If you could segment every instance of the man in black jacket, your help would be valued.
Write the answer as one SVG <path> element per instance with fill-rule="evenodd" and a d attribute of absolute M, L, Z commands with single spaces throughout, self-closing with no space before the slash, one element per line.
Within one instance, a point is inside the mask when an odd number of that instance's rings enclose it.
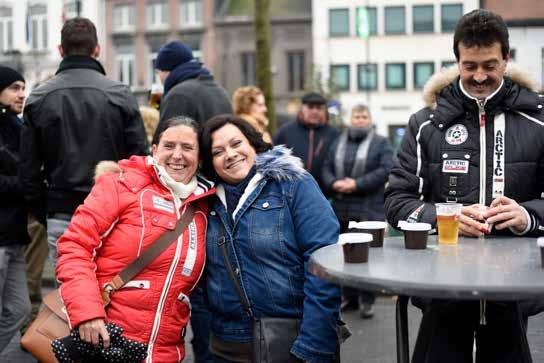
<path fill-rule="evenodd" d="M 427 107 L 412 115 L 391 173 L 386 194 L 386 216 L 392 225 L 397 226 L 399 220 L 426 222 L 436 226 L 435 202 L 455 202 L 464 204 L 459 221 L 461 235 L 477 237 L 484 233 L 532 236 L 542 235 L 544 230 L 544 133 L 543 96 L 532 91 L 532 87 L 526 76 L 507 64 L 509 59 L 508 31 L 501 17 L 485 10 L 476 10 L 463 16 L 457 25 L 454 37 L 454 50 L 459 67 L 433 77 L 425 88 L 429 91 L 425 96 Z M 520 321 L 516 303 L 483 301 L 450 301 L 434 299 L 420 302 L 424 312 L 412 362 L 472 362 L 473 342 L 476 337 L 477 362 L 522 362 L 523 344 L 520 338 L 526 333 Z M 488 225 L 494 225 L 490 232 Z"/>
<path fill-rule="evenodd" d="M 18 116 L 22 111 L 25 94 L 25 80 L 19 73 L 10 68 L 0 66 L 0 193 L 1 197 L 0 210 L 0 354 L 23 324 L 30 313 L 30 303 L 27 289 L 26 274 L 26 267 L 23 247 L 30 242 L 27 230 L 27 212 L 22 188 L 18 177 L 20 133 L 22 123 Z"/>
<path fill-rule="evenodd" d="M 293 154 L 301 158 L 305 167 L 316 180 L 323 193 L 327 196 L 327 188 L 322 181 L 322 167 L 329 147 L 339 134 L 339 130 L 328 123 L 328 116 L 326 108 L 327 101 L 321 94 L 313 92 L 309 92 L 302 97 L 302 106 L 296 120 L 288 123 L 279 128 L 273 138 L 274 144 L 283 144 L 293 149 Z"/>
<path fill-rule="evenodd" d="M 50 248 L 50 259 L 56 265 L 56 242 L 67 226 L 75 210 L 83 201 L 92 187 L 94 170 L 99 161 L 123 159 L 135 154 L 142 155 L 148 152 L 147 140 L 137 104 L 128 86 L 108 79 L 102 66 L 97 60 L 100 51 L 93 23 L 84 17 L 67 20 L 62 29 L 59 51 L 63 59 L 54 78 L 32 91 L 25 107 L 21 147 L 21 178 L 29 206 L 34 211 L 39 211 L 45 199 L 47 203 L 48 240 Z M 41 221 L 45 224 L 45 216 L 41 215 Z"/>
<path fill-rule="evenodd" d="M 219 114 L 232 113 L 232 108 L 230 100 L 225 90 L 215 82 L 210 72 L 194 57 L 191 48 L 179 41 L 172 41 L 159 48 L 155 65 L 160 79 L 164 87 L 163 97 L 160 106 L 160 123 L 176 116 L 187 116 L 194 120 L 201 125 L 206 121 Z"/>

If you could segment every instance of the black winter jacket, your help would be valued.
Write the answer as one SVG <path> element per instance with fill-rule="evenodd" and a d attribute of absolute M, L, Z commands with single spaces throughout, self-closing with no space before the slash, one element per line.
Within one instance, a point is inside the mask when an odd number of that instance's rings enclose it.
<path fill-rule="evenodd" d="M 275 145 L 283 144 L 293 150 L 293 154 L 303 160 L 304 166 L 316 180 L 322 191 L 327 196 L 327 186 L 322 182 L 322 168 L 325 157 L 330 146 L 339 134 L 339 130 L 335 127 L 327 124 L 312 128 L 307 127 L 299 118 L 282 126 L 278 130 L 274 136 L 273 141 Z M 312 145 L 312 155 L 309 155 L 309 146 Z M 314 140 L 311 144 L 309 140 Z"/>
<path fill-rule="evenodd" d="M 21 123 L 16 114 L 10 111 L 9 107 L 0 104 L 0 197 L 2 202 L 0 204 L 0 246 L 4 246 L 18 244 L 26 244 L 30 241 L 27 231 L 27 211 L 22 187 L 18 177 L 19 157 L 19 148 L 21 127 Z"/>
<path fill-rule="evenodd" d="M 25 107 L 21 149 L 21 180 L 25 189 L 26 197 L 32 210 L 38 210 L 45 191 L 42 175 L 40 171 L 43 165 L 47 187 L 47 211 L 72 214 L 88 194 L 92 186 L 95 167 L 99 161 L 125 159 L 132 155 L 144 155 L 148 153 L 147 139 L 136 101 L 128 86 L 107 78 L 101 64 L 89 56 L 70 56 L 63 59 L 55 77 L 31 92 Z"/>
<path fill-rule="evenodd" d="M 332 185 L 336 180 L 340 179 L 335 169 L 335 160 L 340 136 L 334 141 L 328 151 L 323 165 L 322 180 L 333 200 L 332 205 L 339 220 L 344 222 L 352 220 L 357 221 L 373 220 L 381 221 L 385 220 L 384 211 L 384 191 L 386 181 L 392 166 L 393 150 L 389 142 L 385 137 L 375 134 L 370 143 L 364 167 L 364 173 L 360 175 L 354 175 L 346 170 L 346 175 L 356 180 L 356 190 L 348 194 L 333 192 Z M 348 143 L 344 163 L 353 167 L 357 150 L 360 144 L 365 139 L 355 140 L 348 138 Z M 350 163 L 345 163 L 349 157 Z M 349 153 L 350 149 L 354 152 Z"/>
<path fill-rule="evenodd" d="M 503 86 L 487 101 L 483 110 L 478 107 L 477 101 L 464 93 L 459 84 L 459 78 L 451 74 L 433 76 L 427 88 L 432 96 L 436 95 L 436 104 L 427 107 L 412 115 L 389 178 L 385 205 L 387 218 L 390 224 L 397 226 L 399 220 L 415 220 L 435 224 L 436 214 L 434 202 L 456 201 L 468 205 L 475 203 L 489 205 L 502 191 L 505 196 L 516 200 L 530 214 L 528 235 L 544 235 L 544 129 L 543 96 L 536 93 L 525 87 L 526 81 L 521 73 L 511 66 L 509 72 L 511 78 L 505 76 Z M 451 83 L 444 82 L 444 77 L 454 78 Z M 481 127 L 479 117 L 483 114 L 485 121 Z M 500 232 L 512 234 L 510 230 Z M 485 141 L 485 148 L 481 147 Z"/>
<path fill-rule="evenodd" d="M 211 118 L 221 114 L 228 114 L 232 113 L 232 108 L 230 100 L 226 91 L 215 82 L 212 76 L 202 76 L 184 81 L 179 83 L 171 89 L 161 102 L 160 113 L 160 122 L 162 122 L 176 116 L 187 116 L 194 120 L 200 125 Z"/>

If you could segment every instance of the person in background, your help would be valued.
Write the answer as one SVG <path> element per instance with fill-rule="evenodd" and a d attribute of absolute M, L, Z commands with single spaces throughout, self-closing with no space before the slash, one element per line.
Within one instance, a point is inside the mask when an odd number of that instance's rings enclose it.
<path fill-rule="evenodd" d="M 89 19 L 76 17 L 65 22 L 62 28 L 59 50 L 62 60 L 54 77 L 32 91 L 24 109 L 24 121 L 21 139 L 21 158 L 20 177 L 28 205 L 42 224 L 47 226 L 50 261 L 56 266 L 56 241 L 67 227 L 75 210 L 87 196 L 93 184 L 93 172 L 98 162 L 104 160 L 116 161 L 134 155 L 146 155 L 149 149 L 137 103 L 129 87 L 106 77 L 104 69 L 98 61 L 100 50 L 94 25 Z M 47 210 L 47 215 L 35 212 Z"/>
<path fill-rule="evenodd" d="M 393 150 L 388 140 L 376 133 L 368 107 L 364 105 L 355 105 L 351 111 L 350 124 L 333 143 L 329 149 L 324 162 L 322 174 L 322 179 L 332 197 L 333 208 L 339 220 L 342 234 L 347 232 L 349 221 L 384 221 L 384 194 L 385 184 L 392 166 Z M 359 294 L 363 305 L 361 313 L 361 318 L 371 318 L 373 314 L 373 305 L 375 301 L 375 293 L 360 291 L 347 287 L 343 289 L 344 299 L 342 306 L 343 311 L 359 309 Z"/>
<path fill-rule="evenodd" d="M 457 24 L 453 39 L 453 48 L 458 66 L 432 77 L 424 88 L 426 106 L 411 116 L 391 173 L 386 191 L 385 209 L 388 221 L 394 227 L 401 220 L 429 223 L 436 227 L 436 203 L 455 202 L 463 204 L 459 222 L 459 233 L 465 236 L 478 237 L 486 233 L 514 236 L 543 236 L 544 230 L 544 120 L 542 95 L 535 92 L 528 74 L 508 65 L 510 52 L 508 28 L 500 16 L 487 10 L 479 9 L 465 14 Z M 473 363 L 473 348 L 476 347 L 476 362 L 526 363 L 523 358 L 524 346 L 522 336 L 526 334 L 527 318 L 520 315 L 518 302 L 494 301 L 468 301 L 412 298 L 412 302 L 423 309 L 423 315 L 413 355 L 413 362 Z M 543 310 L 541 305 L 534 311 L 520 311 L 525 315 L 537 313 Z"/>
<path fill-rule="evenodd" d="M 158 110 L 150 106 L 143 105 L 139 107 L 140 114 L 142 118 L 148 142 L 151 144 L 154 132 L 157 127 L 159 120 L 160 115 Z"/>
<path fill-rule="evenodd" d="M 259 132 L 263 135 L 263 140 L 268 143 L 272 141 L 269 133 L 267 129 L 269 122 L 266 114 L 267 112 L 267 108 L 264 96 L 262 92 L 259 88 L 252 86 L 237 88 L 232 97 L 233 110 L 235 114 L 249 123 Z"/>
<path fill-rule="evenodd" d="M 211 314 L 211 349 L 215 356 L 215 362 L 248 362 L 250 356 L 251 326 L 230 278 L 218 241 L 223 236 L 239 277 L 241 286 L 250 302 L 254 317 L 285 317 L 301 319 L 301 329 L 290 350 L 293 361 L 334 362 L 338 357 L 337 321 L 339 317 L 340 288 L 308 272 L 308 261 L 313 251 L 337 241 L 339 229 L 338 222 L 330 205 L 324 197 L 312 176 L 303 168 L 300 159 L 292 156 L 290 151 L 283 146 L 271 147 L 249 123 L 233 115 L 220 115 L 208 121 L 201 132 L 202 167 L 205 174 L 218 184 L 216 197 L 211 198 L 207 234 L 206 288 Z"/>
<path fill-rule="evenodd" d="M 273 139 L 275 145 L 282 144 L 293 150 L 293 154 L 301 158 L 305 167 L 315 179 L 323 192 L 326 193 L 326 186 L 323 184 L 321 176 L 323 163 L 328 149 L 331 143 L 339 135 L 339 129 L 327 123 L 327 113 L 326 106 L 327 100 L 321 95 L 314 92 L 306 93 L 302 98 L 302 106 L 296 121 L 289 122 L 278 129 Z"/>
<path fill-rule="evenodd" d="M 190 117 L 201 125 L 209 119 L 219 114 L 232 113 L 232 108 L 227 92 L 215 82 L 209 70 L 205 68 L 201 62 L 194 58 L 191 48 L 180 41 L 175 40 L 167 43 L 159 49 L 155 65 L 159 78 L 164 88 L 160 106 L 160 122 L 175 116 L 183 116 Z"/>
<path fill-rule="evenodd" d="M 0 66 L 0 194 L 2 202 L 0 204 L 0 355 L 28 318 L 31 308 L 27 286 L 26 267 L 24 253 L 24 246 L 30 242 L 27 230 L 27 211 L 23 188 L 18 177 L 20 137 L 22 122 L 18 116 L 22 111 L 25 98 L 25 80 L 18 72 L 8 67 Z"/>

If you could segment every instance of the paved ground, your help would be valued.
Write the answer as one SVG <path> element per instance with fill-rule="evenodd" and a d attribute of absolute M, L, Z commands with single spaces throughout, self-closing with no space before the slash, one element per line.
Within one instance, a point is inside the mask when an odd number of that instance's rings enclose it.
<path fill-rule="evenodd" d="M 375 307 L 375 315 L 373 319 L 364 320 L 359 318 L 358 312 L 352 312 L 344 314 L 344 319 L 348 324 L 353 335 L 342 347 L 341 354 L 343 363 L 353 363 L 357 362 L 370 363 L 394 363 L 396 359 L 395 320 L 395 301 L 393 297 L 382 297 L 377 300 Z M 528 336 L 534 363 L 544 362 L 544 313 L 530 319 L 529 324 Z M 0 363 L 35 363 L 34 359 L 19 348 L 18 341 L 19 337 L 14 337 L 11 343 L 0 356 Z M 410 352 L 412 352 L 419 322 L 421 315 L 418 309 L 409 304 L 409 326 Z M 194 362 L 189 343 L 192 335 L 190 329 L 186 337 L 187 347 L 187 354 L 184 362 Z M 52 272 L 50 268 L 45 271 L 45 276 L 52 276 Z M 50 291 L 51 287 L 46 287 L 44 291 Z"/>

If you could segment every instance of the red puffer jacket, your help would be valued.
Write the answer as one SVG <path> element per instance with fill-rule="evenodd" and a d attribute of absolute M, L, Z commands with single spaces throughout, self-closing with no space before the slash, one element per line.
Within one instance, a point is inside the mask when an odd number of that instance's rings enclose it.
<path fill-rule="evenodd" d="M 127 338 L 148 344 L 148 356 L 146 362 L 179 362 L 185 357 L 183 333 L 191 312 L 189 298 L 203 271 L 205 259 L 205 240 L 207 203 L 205 199 L 215 191 L 206 180 L 199 178 L 197 190 L 180 206 L 183 212 L 188 203 L 195 204 L 195 217 L 177 241 L 173 243 L 132 280 L 114 294 L 105 312 L 100 293 L 103 286 L 144 251 L 166 231 L 174 229 L 178 218 L 173 195 L 158 179 L 150 157 L 133 156 L 128 160 L 119 161 L 120 173 L 112 173 L 100 176 L 88 197 L 77 210 L 67 230 L 58 241 L 58 253 L 57 278 L 62 284 L 60 290 L 66 306 L 71 326 L 75 327 L 88 320 L 100 318 L 113 322 L 121 326 Z"/>

